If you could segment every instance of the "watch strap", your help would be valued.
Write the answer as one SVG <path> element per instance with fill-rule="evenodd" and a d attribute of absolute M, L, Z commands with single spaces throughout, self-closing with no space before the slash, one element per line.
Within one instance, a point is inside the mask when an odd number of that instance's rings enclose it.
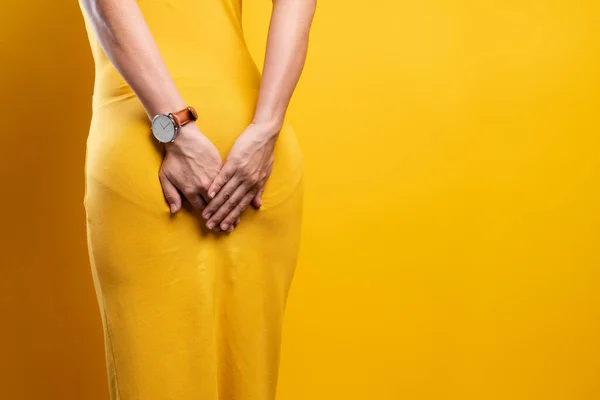
<path fill-rule="evenodd" d="M 195 121 L 198 119 L 197 113 L 193 107 L 189 106 L 185 108 L 176 112 L 169 113 L 169 116 L 174 120 L 176 125 L 180 127 L 190 122 Z"/>

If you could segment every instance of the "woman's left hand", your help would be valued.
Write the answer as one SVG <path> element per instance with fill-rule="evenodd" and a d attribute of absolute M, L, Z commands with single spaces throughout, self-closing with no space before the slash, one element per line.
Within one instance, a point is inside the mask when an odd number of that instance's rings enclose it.
<path fill-rule="evenodd" d="M 262 203 L 260 198 L 266 182 L 271 173 L 274 159 L 274 148 L 279 132 L 261 124 L 251 123 L 238 138 L 229 153 L 225 162 L 218 175 L 208 189 L 208 194 L 211 199 L 201 214 L 206 220 L 206 226 L 210 229 L 228 231 L 232 231 L 242 213 L 251 202 L 258 209 Z"/>

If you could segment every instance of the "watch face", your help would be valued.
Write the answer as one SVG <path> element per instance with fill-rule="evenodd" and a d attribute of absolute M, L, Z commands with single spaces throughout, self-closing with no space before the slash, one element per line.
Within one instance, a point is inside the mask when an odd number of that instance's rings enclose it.
<path fill-rule="evenodd" d="M 168 116 L 163 114 L 158 114 L 160 115 L 155 116 L 152 122 L 152 132 L 156 139 L 161 142 L 165 143 L 169 142 L 173 140 L 175 135 L 175 125 L 173 121 Z"/>

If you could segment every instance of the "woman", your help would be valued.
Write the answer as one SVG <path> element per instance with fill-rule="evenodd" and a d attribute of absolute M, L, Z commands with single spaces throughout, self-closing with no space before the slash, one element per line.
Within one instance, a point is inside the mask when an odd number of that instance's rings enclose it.
<path fill-rule="evenodd" d="M 304 63 L 315 0 L 274 0 L 262 79 L 245 45 L 241 22 L 240 0 L 80 0 L 96 67 L 92 121 L 87 141 L 85 206 L 90 259 L 104 330 L 111 400 L 275 399 L 283 313 L 299 249 L 303 199 L 303 158 L 294 132 L 284 116 Z"/>

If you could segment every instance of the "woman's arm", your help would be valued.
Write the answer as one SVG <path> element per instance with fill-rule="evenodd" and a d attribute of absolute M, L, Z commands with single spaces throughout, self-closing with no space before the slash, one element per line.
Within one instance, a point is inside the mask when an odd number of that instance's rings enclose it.
<path fill-rule="evenodd" d="M 269 29 L 265 59 L 258 100 L 253 121 L 250 125 L 240 136 L 231 150 L 220 173 L 209 188 L 208 194 L 212 199 L 203 212 L 209 229 L 220 225 L 220 229 L 231 230 L 241 214 L 251 201 L 258 208 L 261 204 L 260 196 L 271 172 L 274 146 L 282 126 L 291 97 L 299 79 L 305 62 L 308 44 L 309 33 L 316 7 L 316 0 L 273 0 L 274 4 Z"/>
<path fill-rule="evenodd" d="M 105 54 L 138 98 L 150 119 L 159 113 L 166 114 L 183 109 L 186 105 L 167 69 L 155 41 L 135 0 L 80 0 Z M 208 188 L 223 164 L 219 153 L 210 140 L 200 133 L 195 123 L 189 123 L 181 127 L 174 142 L 165 144 L 166 154 L 158 174 L 165 197 L 173 213 L 180 209 L 182 200 L 177 188 L 181 191 L 194 207 L 202 210 L 209 199 L 207 193 Z"/>
<path fill-rule="evenodd" d="M 253 123 L 263 125 L 270 128 L 271 134 L 278 134 L 282 126 L 286 111 L 303 69 L 307 52 L 310 27 L 316 7 L 316 0 L 273 0 L 274 5 L 269 29 L 265 59 L 258 100 Z"/>
<path fill-rule="evenodd" d="M 93 26 L 100 45 L 111 62 L 134 92 L 142 104 L 150 120 L 157 114 L 173 112 L 185 108 L 186 104 L 177 89 L 165 65 L 153 37 L 135 0 L 80 0 Z"/>

